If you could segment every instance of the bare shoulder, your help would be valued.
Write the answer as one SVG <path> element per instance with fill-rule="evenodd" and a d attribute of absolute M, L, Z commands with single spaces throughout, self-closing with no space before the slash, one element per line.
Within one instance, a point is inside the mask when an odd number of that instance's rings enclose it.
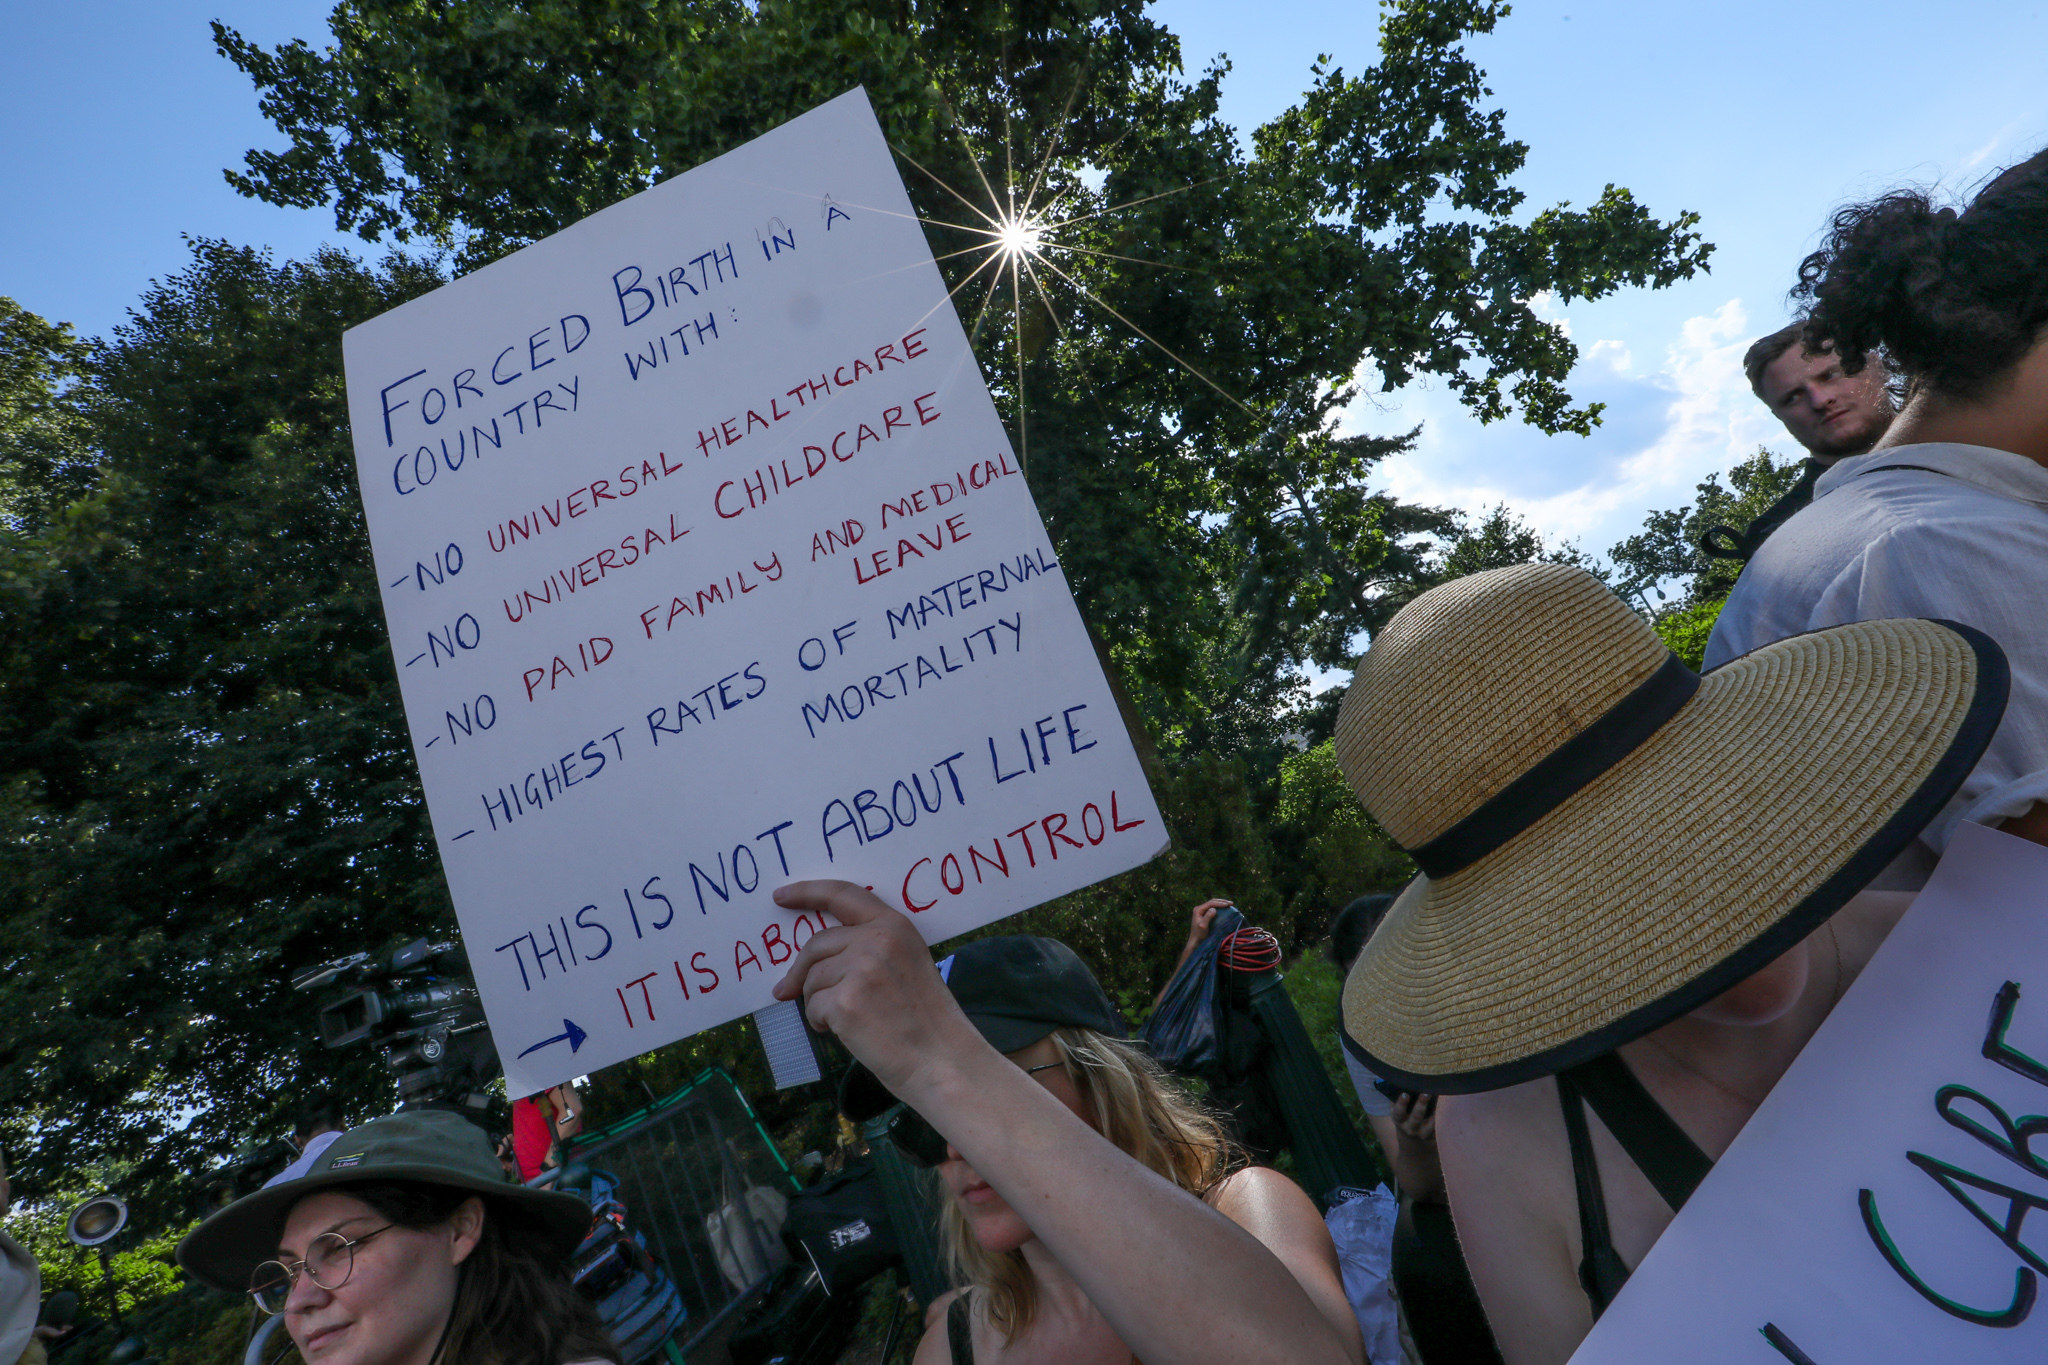
<path fill-rule="evenodd" d="M 950 1365 L 952 1357 L 946 1324 L 946 1317 L 951 1304 L 959 1297 L 962 1291 L 955 1289 L 942 1294 L 927 1307 L 924 1316 L 924 1332 L 913 1358 L 913 1365 Z"/>
<path fill-rule="evenodd" d="M 1549 1077 L 1493 1091 L 1440 1098 L 1436 1133 L 1447 1189 L 1462 1241 L 1471 1241 L 1493 1232 L 1522 1245 L 1533 1235 L 1563 1234 L 1569 1221 L 1569 1241 L 1576 1242 L 1576 1196 L 1556 1082 Z"/>
<path fill-rule="evenodd" d="M 1335 1243 L 1317 1207 L 1293 1180 L 1273 1168 L 1253 1166 L 1232 1173 L 1207 1194 L 1207 1202 L 1265 1246 L 1284 1265 L 1343 1342 L 1350 1360 L 1363 1363 L 1365 1357 L 1359 1326 L 1345 1296 Z"/>
<path fill-rule="evenodd" d="M 1298 1184 L 1281 1172 L 1270 1167 L 1250 1166 L 1230 1173 L 1210 1191 L 1206 1201 L 1239 1225 L 1250 1227 L 1248 1220 L 1289 1219 L 1304 1216 L 1320 1224 L 1321 1220 L 1312 1202 Z"/>
<path fill-rule="evenodd" d="M 1483 1160 L 1490 1164 L 1529 1160 L 1532 1155 L 1531 1132 L 1563 1128 L 1554 1080 L 1545 1078 L 1518 1085 L 1481 1093 L 1442 1096 L 1437 1103 L 1437 1137 L 1446 1161 L 1453 1160 L 1453 1149 L 1465 1157 Z"/>
<path fill-rule="evenodd" d="M 1510 1365 L 1562 1365 L 1590 1326 L 1590 1312 L 1577 1282 L 1576 1196 L 1555 1082 L 1547 1078 L 1491 1092 L 1445 1097 L 1439 1102 L 1437 1132 L 1446 1185 L 1459 1239 L 1499 1347 Z"/>

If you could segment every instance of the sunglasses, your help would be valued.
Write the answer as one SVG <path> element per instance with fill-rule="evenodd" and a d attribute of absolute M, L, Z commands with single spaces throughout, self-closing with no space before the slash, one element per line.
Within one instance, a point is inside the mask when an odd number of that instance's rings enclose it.
<path fill-rule="evenodd" d="M 910 1164 L 921 1169 L 933 1169 L 947 1160 L 948 1140 L 908 1105 L 902 1105 L 890 1116 L 884 1129 L 884 1135 Z M 1065 1065 L 1060 1060 L 1023 1068 L 1027 1075 Z"/>

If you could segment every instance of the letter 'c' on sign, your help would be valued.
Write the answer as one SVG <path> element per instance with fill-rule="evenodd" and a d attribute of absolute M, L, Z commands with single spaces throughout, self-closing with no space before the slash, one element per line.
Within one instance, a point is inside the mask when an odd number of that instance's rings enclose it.
<path fill-rule="evenodd" d="M 398 456 L 393 468 L 393 481 L 396 491 L 401 495 L 408 495 L 421 487 L 431 483 L 438 472 L 438 458 L 432 447 L 422 446 L 410 454 Z M 404 481 L 404 474 L 409 461 L 411 466 L 413 486 L 407 487 Z"/>

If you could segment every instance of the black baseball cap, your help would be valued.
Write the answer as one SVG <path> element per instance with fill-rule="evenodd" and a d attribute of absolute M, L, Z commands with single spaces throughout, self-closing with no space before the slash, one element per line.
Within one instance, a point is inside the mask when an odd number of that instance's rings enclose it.
<path fill-rule="evenodd" d="M 1120 1014 L 1081 959 L 1068 946 L 1048 938 L 1014 934 L 970 942 L 936 964 L 959 1006 L 992 1047 L 1006 1054 L 1024 1049 L 1062 1026 L 1082 1027 L 1117 1039 L 1128 1035 Z M 852 1121 L 865 1122 L 896 1104 L 896 1099 L 864 1065 L 857 1062 L 844 1075 L 838 1092 L 841 1111 Z"/>

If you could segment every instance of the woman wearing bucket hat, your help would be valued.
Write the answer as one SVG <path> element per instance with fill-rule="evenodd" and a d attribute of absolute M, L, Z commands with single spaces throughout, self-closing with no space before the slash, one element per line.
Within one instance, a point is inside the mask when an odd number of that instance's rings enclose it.
<path fill-rule="evenodd" d="M 891 1094 L 935 1131 L 925 1161 L 943 1166 L 972 1289 L 951 1323 L 941 1320 L 919 1348 L 920 1365 L 970 1360 L 1120 1365 L 1136 1360 L 1194 1365 L 1360 1365 L 1360 1336 L 1336 1274 L 1330 1238 L 1305 1196 L 1275 1171 L 1254 1171 L 1223 1181 L 1218 1140 L 1186 1103 L 1164 1093 L 1141 1058 L 1118 1046 L 1121 1025 L 1087 969 L 1062 945 L 1036 938 L 992 939 L 964 948 L 939 971 L 911 920 L 851 883 L 810 880 L 777 889 L 779 907 L 829 913 L 838 924 L 810 938 L 775 991 L 779 999 L 803 998 L 811 1025 L 836 1034 L 862 1065 L 846 1088 L 847 1105 L 864 1115 Z"/>
<path fill-rule="evenodd" d="M 589 1207 L 575 1197 L 508 1184 L 485 1134 L 457 1114 L 432 1110 L 402 1112 L 355 1127 L 336 1140 L 304 1176 L 244 1198 L 215 1214 L 179 1243 L 177 1261 L 192 1276 L 223 1291 L 250 1293 L 260 1309 L 284 1316 L 286 1330 L 308 1365 L 619 1365 L 620 1358 L 592 1307 L 568 1283 L 567 1258 L 589 1230 Z"/>
<path fill-rule="evenodd" d="M 1416 598 L 1374 640 L 1343 703 L 1335 735 L 1340 766 L 1362 802 L 1422 868 L 1358 957 L 1344 989 L 1345 1043 L 1378 1076 L 1440 1095 L 1439 1148 L 1460 1237 L 1503 1356 L 1514 1364 L 1565 1361 L 1611 1295 L 1817 1027 L 1908 904 L 1905 894 L 1858 893 L 1950 798 L 1996 728 L 2007 688 L 2003 656 L 1985 635 L 1950 623 L 1904 619 L 1860 623 L 1783 640 L 1700 677 L 1682 665 L 1639 617 L 1589 574 L 1556 565 L 1526 565 L 1458 579 Z"/>

